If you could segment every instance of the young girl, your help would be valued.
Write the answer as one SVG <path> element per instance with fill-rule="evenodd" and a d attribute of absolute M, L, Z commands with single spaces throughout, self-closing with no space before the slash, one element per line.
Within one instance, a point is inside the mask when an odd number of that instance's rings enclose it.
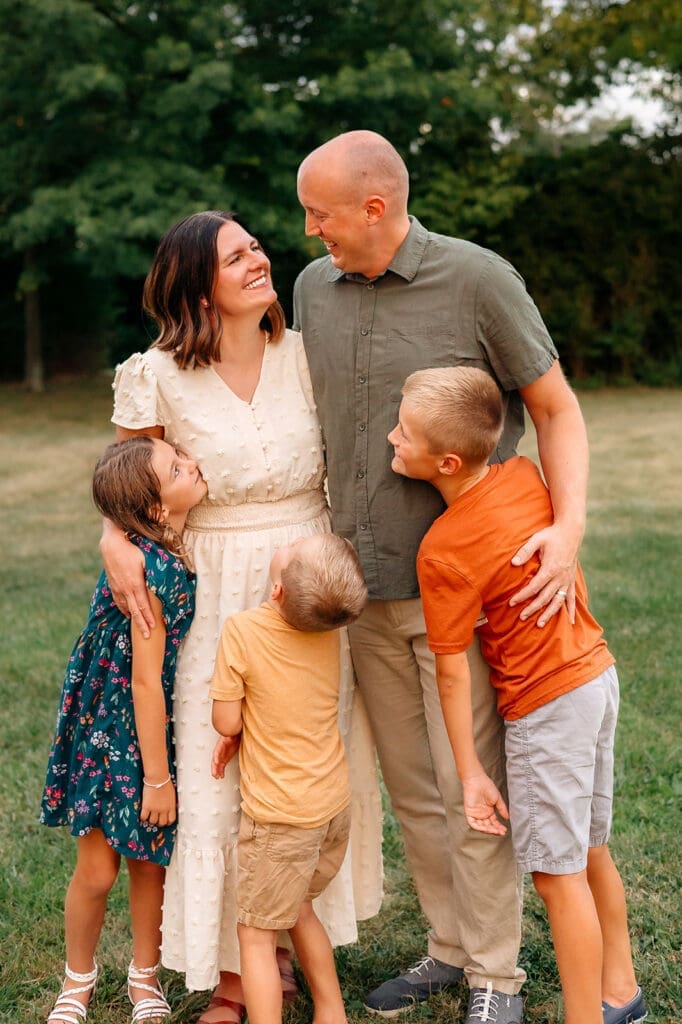
<path fill-rule="evenodd" d="M 67 825 L 78 840 L 77 862 L 65 900 L 66 979 L 47 1024 L 81 1024 L 98 976 L 94 954 L 104 918 L 108 896 L 124 855 L 128 866 L 133 955 L 128 974 L 128 993 L 133 1006 L 132 1022 L 157 1021 L 171 1014 L 157 979 L 163 882 L 174 840 L 176 808 L 171 720 L 171 702 L 176 653 L 193 615 L 195 578 L 184 563 L 181 535 L 188 511 L 204 497 L 208 489 L 196 464 L 163 441 L 142 435 L 110 446 L 98 462 L 93 479 L 93 498 L 103 515 L 127 533 L 144 554 L 146 578 L 157 622 L 148 639 L 115 608 L 105 572 L 101 576 L 92 599 L 88 621 L 72 652 L 64 682 L 42 804 L 41 821 L 50 826 Z"/>

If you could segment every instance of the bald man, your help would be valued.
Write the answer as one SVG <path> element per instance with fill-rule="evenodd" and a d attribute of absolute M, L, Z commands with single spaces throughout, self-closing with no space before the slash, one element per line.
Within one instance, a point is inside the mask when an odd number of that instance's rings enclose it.
<path fill-rule="evenodd" d="M 524 406 L 536 425 L 540 457 L 555 511 L 554 525 L 528 539 L 513 561 L 521 566 L 537 552 L 541 567 L 513 599 L 523 617 L 535 616 L 539 628 L 565 604 L 573 619 L 575 564 L 584 528 L 588 457 L 586 433 L 579 406 L 562 373 L 552 340 L 518 273 L 498 255 L 465 241 L 428 232 L 407 210 L 409 178 L 404 162 L 389 141 L 372 132 L 354 131 L 336 137 L 311 153 L 298 170 L 298 195 L 305 212 L 306 235 L 319 237 L 328 253 L 301 272 L 294 290 L 295 322 L 302 332 L 326 444 L 329 488 L 334 530 L 354 543 L 361 558 L 371 598 L 366 610 L 349 632 L 355 671 L 372 723 L 383 776 L 401 828 L 420 903 L 429 924 L 427 955 L 397 978 L 390 979 L 366 997 L 367 1009 L 391 1018 L 466 976 L 470 989 L 466 1023 L 520 1024 L 524 1010 L 520 989 L 526 975 L 516 966 L 520 941 L 520 892 L 511 840 L 468 830 L 462 811 L 462 797 L 439 704 L 433 656 L 428 648 L 415 570 L 416 554 L 423 535 L 443 509 L 438 492 L 424 483 L 393 474 L 387 434 L 396 424 L 402 383 L 416 369 L 464 364 L 480 367 L 492 375 L 505 396 L 506 426 L 493 462 L 511 458 L 524 429 Z M 504 736 L 486 666 L 476 643 L 469 652 L 477 750 L 486 770 L 502 788 Z"/>

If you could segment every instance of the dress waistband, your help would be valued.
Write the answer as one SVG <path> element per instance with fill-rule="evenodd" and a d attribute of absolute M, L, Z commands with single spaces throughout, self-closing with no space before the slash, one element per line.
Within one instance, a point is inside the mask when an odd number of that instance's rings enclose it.
<path fill-rule="evenodd" d="M 319 490 L 310 490 L 273 501 L 255 501 L 234 505 L 211 503 L 201 504 L 190 510 L 185 527 L 188 531 L 201 532 L 215 532 L 237 530 L 242 531 L 281 527 L 305 522 L 322 514 L 328 508 L 324 493 Z"/>

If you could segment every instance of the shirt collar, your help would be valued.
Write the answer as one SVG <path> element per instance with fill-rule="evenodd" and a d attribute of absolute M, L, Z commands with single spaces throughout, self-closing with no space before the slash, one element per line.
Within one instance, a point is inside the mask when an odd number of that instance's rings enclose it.
<path fill-rule="evenodd" d="M 428 240 L 428 232 L 414 216 L 409 215 L 410 228 L 405 238 L 384 273 L 391 271 L 409 282 L 413 280 L 419 269 Z M 363 283 L 367 281 L 363 274 L 347 273 L 331 264 L 331 257 L 328 257 L 327 278 L 328 282 L 335 282 L 343 278 L 349 280 Z"/>

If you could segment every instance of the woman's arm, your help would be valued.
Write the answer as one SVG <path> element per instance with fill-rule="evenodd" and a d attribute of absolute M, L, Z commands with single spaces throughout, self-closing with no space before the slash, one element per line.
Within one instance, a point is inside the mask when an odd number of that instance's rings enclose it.
<path fill-rule="evenodd" d="M 156 595 L 150 594 L 149 599 L 158 624 L 149 637 L 145 637 L 134 621 L 131 624 L 132 646 L 132 689 L 136 728 L 141 754 L 143 769 L 143 777 L 149 785 L 143 785 L 140 819 L 161 826 L 173 823 L 176 817 L 176 797 L 174 785 L 169 779 L 169 758 L 166 740 L 166 706 L 162 683 L 166 633 L 161 612 L 161 603 Z"/>
<path fill-rule="evenodd" d="M 100 551 L 114 601 L 124 615 L 132 619 L 144 636 L 148 637 L 155 624 L 144 577 L 144 557 L 139 548 L 129 542 L 122 531 L 105 518 L 100 543 Z M 116 437 L 119 441 L 143 434 L 163 439 L 164 430 L 161 425 L 134 430 L 121 427 L 116 427 Z"/>

